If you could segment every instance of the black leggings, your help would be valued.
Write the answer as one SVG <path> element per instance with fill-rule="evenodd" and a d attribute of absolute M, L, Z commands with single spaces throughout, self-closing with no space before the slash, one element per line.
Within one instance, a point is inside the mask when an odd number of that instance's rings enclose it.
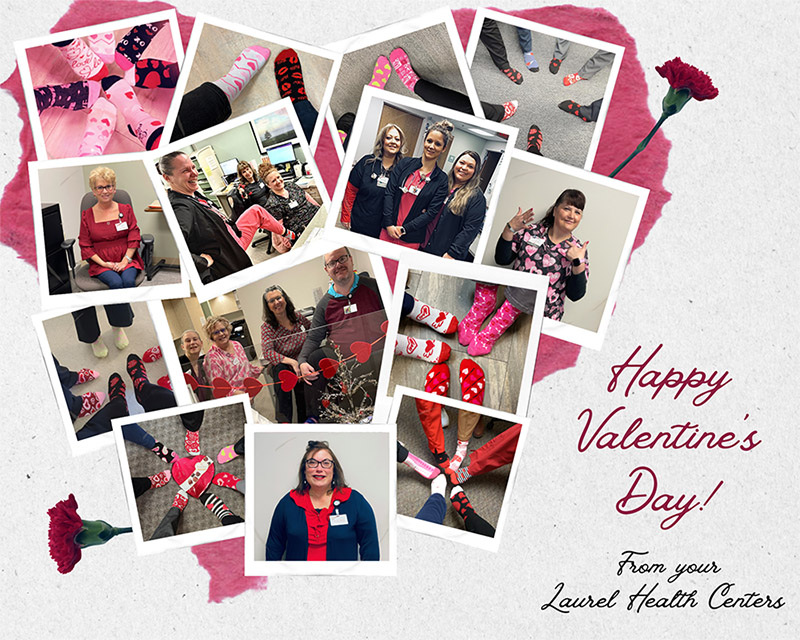
<path fill-rule="evenodd" d="M 435 84 L 421 78 L 416 83 L 414 91 L 420 98 L 427 102 L 470 114 L 474 113 L 468 96 L 464 94 Z M 502 105 L 492 104 L 480 101 L 486 118 L 496 122 L 501 122 L 506 111 Z"/>

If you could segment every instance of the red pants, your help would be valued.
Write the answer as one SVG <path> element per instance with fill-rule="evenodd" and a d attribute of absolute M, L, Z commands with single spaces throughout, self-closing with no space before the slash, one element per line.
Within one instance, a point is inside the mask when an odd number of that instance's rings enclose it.
<path fill-rule="evenodd" d="M 493 470 L 512 462 L 514 457 L 521 429 L 521 424 L 516 424 L 498 435 L 476 450 L 470 452 L 470 463 L 467 469 L 469 473 L 473 477 Z"/>
<path fill-rule="evenodd" d="M 431 452 L 435 454 L 445 452 L 445 441 L 441 418 L 441 405 L 437 403 L 425 400 L 415 399 L 417 409 L 422 426 L 428 440 L 428 445 Z"/>

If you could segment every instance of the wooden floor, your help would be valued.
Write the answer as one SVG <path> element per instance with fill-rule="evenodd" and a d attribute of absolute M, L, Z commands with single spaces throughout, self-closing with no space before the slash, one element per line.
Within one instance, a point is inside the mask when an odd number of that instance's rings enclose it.
<path fill-rule="evenodd" d="M 497 410 L 515 413 L 520 390 L 525 359 L 528 351 L 531 316 L 524 313 L 500 338 L 490 354 L 471 358 L 483 369 L 486 379 L 484 406 Z M 436 308 L 454 313 L 460 321 L 467 314 L 473 302 L 475 282 L 471 280 L 431 273 L 409 271 L 407 293 Z M 458 377 L 458 367 L 463 358 L 469 358 L 467 348 L 458 343 L 457 334 L 442 336 L 426 326 L 406 318 L 401 318 L 398 333 L 422 339 L 438 338 L 449 344 L 452 350 L 449 361 L 451 378 L 450 397 L 461 400 L 461 392 Z M 423 390 L 425 377 L 432 365 L 424 361 L 402 356 L 394 356 L 388 392 L 392 396 L 396 384 Z M 504 300 L 503 286 L 498 296 L 498 308 Z"/>
<path fill-rule="evenodd" d="M 43 112 L 39 118 L 49 159 L 75 157 L 84 134 L 88 110 L 72 111 L 56 108 L 50 108 Z M 33 87 L 74 82 L 81 80 L 56 48 L 48 44 L 26 50 Z M 135 88 L 136 97 L 144 110 L 158 120 L 165 122 L 175 89 L 153 89 Z M 126 120 L 118 110 L 115 130 L 104 154 L 139 152 L 146 151 L 137 138 L 128 132 Z M 169 26 L 156 34 L 146 49 L 143 57 L 171 61 L 177 61 Z M 124 75 L 118 66 L 112 63 L 108 67 L 110 75 Z M 130 27 L 114 31 L 117 41 L 126 35 Z"/>

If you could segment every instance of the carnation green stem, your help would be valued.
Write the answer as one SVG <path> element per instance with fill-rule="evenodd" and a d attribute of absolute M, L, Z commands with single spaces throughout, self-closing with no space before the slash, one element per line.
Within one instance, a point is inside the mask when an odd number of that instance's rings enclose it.
<path fill-rule="evenodd" d="M 644 150 L 656 132 L 664 122 L 671 114 L 663 112 L 659 120 L 648 134 L 636 148 L 633 153 L 628 156 L 609 176 L 613 178 L 621 170 L 637 155 L 643 150 Z"/>

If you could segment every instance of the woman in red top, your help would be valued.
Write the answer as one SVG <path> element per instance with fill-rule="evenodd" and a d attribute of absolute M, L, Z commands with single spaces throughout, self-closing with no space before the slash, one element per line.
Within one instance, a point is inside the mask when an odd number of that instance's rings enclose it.
<path fill-rule="evenodd" d="M 79 240 L 82 258 L 89 262 L 89 275 L 97 278 L 112 289 L 135 287 L 136 275 L 145 268 L 138 253 L 141 236 L 132 206 L 118 203 L 113 199 L 116 191 L 116 176 L 114 171 L 106 167 L 97 167 L 90 172 L 89 179 L 90 188 L 98 201 L 94 206 L 82 212 Z"/>

